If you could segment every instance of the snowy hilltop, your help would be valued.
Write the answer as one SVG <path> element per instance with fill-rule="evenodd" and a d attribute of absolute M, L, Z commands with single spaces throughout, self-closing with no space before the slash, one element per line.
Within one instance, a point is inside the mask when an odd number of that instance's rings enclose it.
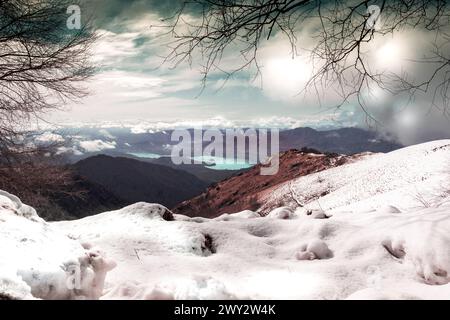
<path fill-rule="evenodd" d="M 226 214 L 214 219 L 192 218 L 176 214 L 158 204 L 138 203 L 116 211 L 107 212 L 75 221 L 48 223 L 39 218 L 33 209 L 21 203 L 19 199 L 4 192 L 0 193 L 0 296 L 21 299 L 39 298 L 44 299 L 68 298 L 105 299 L 449 299 L 450 292 L 450 139 L 405 148 L 385 154 L 367 154 L 341 166 L 293 179 L 271 189 L 258 199 L 263 205 L 259 210 Z M 71 289 L 72 274 L 68 266 L 77 266 L 81 276 L 80 287 Z"/>

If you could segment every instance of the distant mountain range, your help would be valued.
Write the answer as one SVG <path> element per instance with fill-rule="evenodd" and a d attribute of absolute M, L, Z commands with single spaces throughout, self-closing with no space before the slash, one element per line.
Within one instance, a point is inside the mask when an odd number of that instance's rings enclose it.
<path fill-rule="evenodd" d="M 350 128 L 322 131 L 306 128 L 299 128 L 280 132 L 280 151 L 285 153 L 281 156 L 280 174 L 272 177 L 260 177 L 258 167 L 236 171 L 228 170 L 213 170 L 207 164 L 179 165 L 172 164 L 170 156 L 171 131 L 134 134 L 123 128 L 117 129 L 91 129 L 73 129 L 60 135 L 75 138 L 75 145 L 79 150 L 83 146 L 98 146 L 100 150 L 94 150 L 69 155 L 68 162 L 77 178 L 71 187 L 74 191 L 83 190 L 85 195 L 81 198 L 60 195 L 51 201 L 58 205 L 53 211 L 62 210 L 64 214 L 51 213 L 57 220 L 61 217 L 81 217 L 119 208 L 139 201 L 159 203 L 187 215 L 201 214 L 207 216 L 220 213 L 237 211 L 255 206 L 253 195 L 274 185 L 300 175 L 322 170 L 332 165 L 345 161 L 340 155 L 349 155 L 364 152 L 388 152 L 402 147 L 401 145 L 381 139 L 376 133 L 356 128 Z M 334 153 L 331 155 L 318 157 L 306 155 L 298 150 L 303 148 L 312 148 L 324 153 Z M 162 155 L 158 158 L 138 158 L 135 153 Z M 84 141 L 95 141 L 95 143 L 81 143 Z M 106 144 L 108 148 L 100 148 Z"/>
<path fill-rule="evenodd" d="M 67 139 L 72 146 L 68 148 L 65 154 L 68 162 L 74 163 L 94 155 L 103 154 L 119 157 L 137 158 L 141 154 L 143 160 L 170 166 L 166 159 L 154 160 L 159 156 L 170 156 L 172 147 L 178 143 L 171 141 L 172 130 L 165 131 L 137 133 L 131 132 L 129 128 L 71 128 L 56 132 L 62 139 Z M 280 131 L 280 150 L 299 149 L 306 147 L 314 148 L 324 152 L 333 152 L 348 155 L 367 151 L 374 152 L 388 152 L 398 149 L 403 146 L 386 138 L 382 138 L 378 133 L 358 128 L 346 128 L 323 131 L 316 130 L 311 128 L 299 128 Z M 195 168 L 183 168 L 195 172 L 199 172 L 199 167 Z M 203 175 L 202 179 L 209 181 L 218 180 L 215 178 L 211 179 Z M 145 158 L 145 154 L 151 154 L 155 156 Z"/>
<path fill-rule="evenodd" d="M 300 149 L 304 147 L 314 148 L 323 152 L 330 152 L 348 155 L 365 152 L 381 152 L 386 153 L 403 147 L 402 145 L 382 138 L 375 132 L 357 128 L 346 128 L 324 131 L 319 131 L 309 128 L 298 128 L 280 132 L 280 150 L 285 151 L 292 149 Z"/>

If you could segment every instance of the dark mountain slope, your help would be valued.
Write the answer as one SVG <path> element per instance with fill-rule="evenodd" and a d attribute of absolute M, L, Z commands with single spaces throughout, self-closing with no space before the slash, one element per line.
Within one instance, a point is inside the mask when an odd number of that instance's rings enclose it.
<path fill-rule="evenodd" d="M 150 162 L 156 164 L 167 166 L 176 169 L 185 171 L 210 184 L 218 182 L 228 178 L 240 172 L 246 170 L 214 170 L 209 168 L 203 164 L 188 164 L 174 165 L 170 157 L 162 157 L 157 159 L 150 159 L 145 162 Z"/>
<path fill-rule="evenodd" d="M 165 166 L 153 164 L 127 158 L 116 158 L 108 156 L 100 155 L 80 161 L 73 166 L 77 173 L 89 181 L 99 184 L 129 204 L 141 201 L 159 203 L 169 207 L 199 194 L 207 187 L 207 183 L 186 172 Z"/>
<path fill-rule="evenodd" d="M 104 187 L 96 183 L 79 176 L 75 176 L 72 183 L 66 187 L 66 190 L 49 196 L 51 202 L 48 206 L 38 210 L 41 216 L 47 220 L 66 220 L 77 219 L 107 211 L 119 209 L 127 205 L 128 203 Z"/>

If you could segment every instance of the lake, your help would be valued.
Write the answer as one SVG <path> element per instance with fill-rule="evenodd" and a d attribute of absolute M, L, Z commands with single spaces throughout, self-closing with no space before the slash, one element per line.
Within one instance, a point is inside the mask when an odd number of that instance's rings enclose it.
<path fill-rule="evenodd" d="M 207 164 L 209 169 L 216 170 L 239 170 L 249 168 L 254 165 L 250 164 L 245 160 L 237 159 L 238 160 L 231 159 L 227 159 L 219 157 L 209 157 L 201 156 L 199 157 L 193 157 L 192 160 L 199 163 L 203 162 Z M 127 154 L 140 158 L 153 159 L 158 159 L 165 156 L 153 153 L 141 152 L 136 152 Z"/>

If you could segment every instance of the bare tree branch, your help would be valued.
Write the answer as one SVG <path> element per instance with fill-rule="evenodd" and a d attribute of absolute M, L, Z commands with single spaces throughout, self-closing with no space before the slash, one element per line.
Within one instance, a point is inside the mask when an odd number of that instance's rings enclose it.
<path fill-rule="evenodd" d="M 341 98 L 336 107 L 355 100 L 366 113 L 369 120 L 376 121 L 366 108 L 365 94 L 376 87 L 394 94 L 408 93 L 412 95 L 420 91 L 427 92 L 434 91 L 433 104 L 447 110 L 449 99 L 450 76 L 449 53 L 450 38 L 447 32 L 450 24 L 450 4 L 443 0 L 364 1 L 360 0 L 339 0 L 324 2 L 312 0 L 191 0 L 185 2 L 174 16 L 165 20 L 168 31 L 164 34 L 172 36 L 172 40 L 168 45 L 170 50 L 164 61 L 177 66 L 185 61 L 191 65 L 196 58 L 202 62 L 203 86 L 207 81 L 209 75 L 215 72 L 223 73 L 226 80 L 243 70 L 254 69 L 257 77 L 260 73 L 260 65 L 258 61 L 258 51 L 262 43 L 277 34 L 282 34 L 289 40 L 292 56 L 298 55 L 298 45 L 302 41 L 298 37 L 301 31 L 309 27 L 317 44 L 309 50 L 314 72 L 304 88 L 299 88 L 299 93 L 313 90 L 320 100 L 320 92 L 329 87 Z M 407 74 L 398 75 L 388 72 L 375 70 L 370 64 L 367 54 L 373 41 L 405 30 L 423 30 L 434 35 L 434 50 L 430 50 L 430 55 L 416 63 L 433 63 L 434 72 L 425 80 L 410 79 Z M 371 4 L 379 5 L 381 22 L 379 28 L 367 27 L 371 14 L 368 9 Z M 223 69 L 221 62 L 228 51 L 235 51 L 237 48 L 240 54 L 236 58 L 236 65 L 230 70 Z"/>

